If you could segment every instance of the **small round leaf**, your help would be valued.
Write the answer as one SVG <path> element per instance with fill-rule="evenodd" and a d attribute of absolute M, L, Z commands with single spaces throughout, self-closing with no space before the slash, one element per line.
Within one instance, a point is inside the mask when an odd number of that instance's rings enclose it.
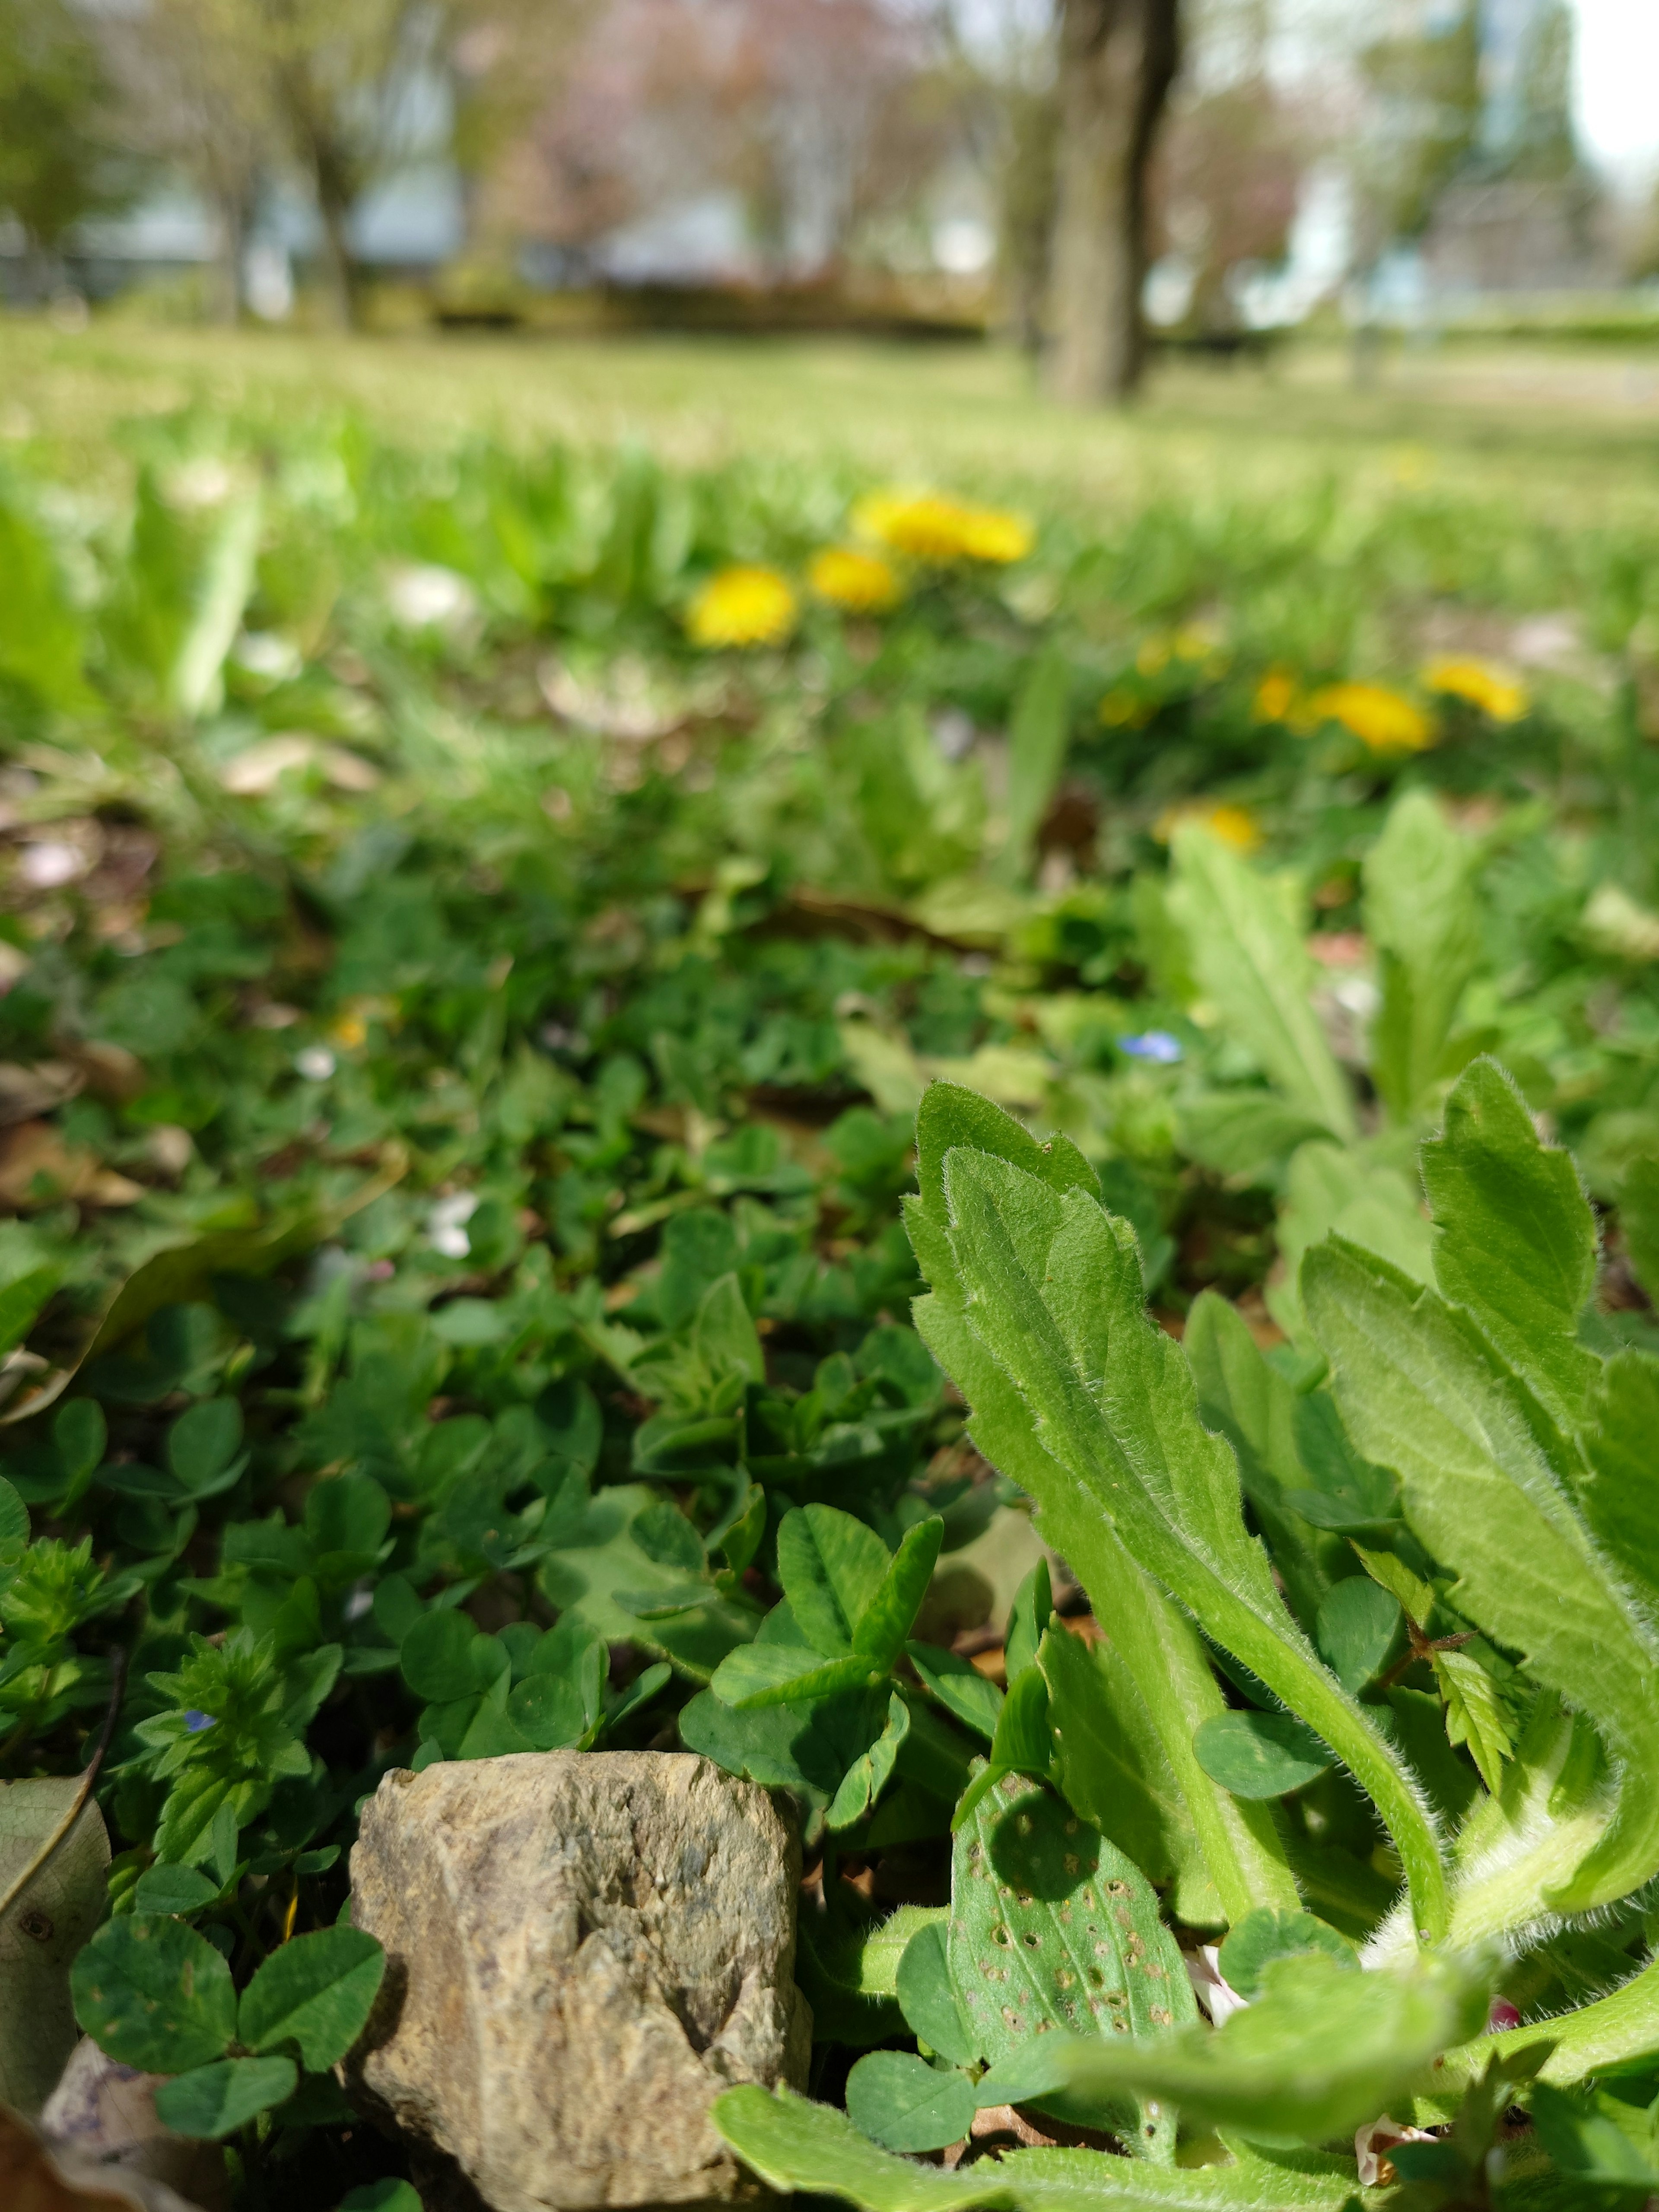
<path fill-rule="evenodd" d="M 406 1680 L 416 1694 L 432 1703 L 448 1703 L 475 1693 L 478 1687 L 470 1652 L 479 1632 L 470 1617 L 456 1609 L 445 1607 L 428 1611 L 410 1627 L 402 1640 L 398 1658 Z"/>
<path fill-rule="evenodd" d="M 1221 1977 L 1237 1995 L 1249 2000 L 1259 1993 L 1264 1972 L 1275 1960 L 1321 1952 L 1340 1966 L 1358 1970 L 1359 1961 L 1352 1946 L 1334 1929 L 1308 1913 L 1262 1907 L 1249 1912 L 1234 1925 L 1221 1945 L 1218 1956 Z"/>
<path fill-rule="evenodd" d="M 76 2016 L 102 2050 L 118 2063 L 147 2071 L 178 2073 L 204 2065 L 221 2056 L 236 2029 L 236 1998 L 228 1966 L 213 1945 L 177 1917 L 133 1915 L 113 1919 L 103 1926 L 76 1959 L 70 1978 Z"/>
<path fill-rule="evenodd" d="M 307 2071 L 320 2072 L 333 2065 L 352 2047 L 368 2019 L 385 1972 L 385 1953 L 374 1937 L 353 1927 L 338 1925 L 296 1937 L 272 1954 L 258 1970 L 241 1998 L 237 2030 L 240 2041 L 259 2053 L 292 2044 Z"/>
<path fill-rule="evenodd" d="M 860 2058 L 848 2073 L 845 2109 L 855 2125 L 872 2140 L 893 2151 L 915 2153 L 943 2148 L 968 2136 L 976 2109 L 975 2093 L 967 2075 L 958 2071 L 936 2069 L 919 2057 L 899 2051 L 875 2051 Z"/>
<path fill-rule="evenodd" d="M 144 1915 L 191 1914 L 213 1902 L 220 1893 L 220 1887 L 195 1868 L 162 1863 L 149 1869 L 139 1877 L 133 1892 L 136 1911 Z"/>
<path fill-rule="evenodd" d="M 1251 1801 L 1279 1798 L 1316 1778 L 1333 1765 L 1331 1754 L 1312 1732 L 1291 1715 L 1232 1711 L 1207 1720 L 1194 1733 L 1194 1752 L 1205 1774 L 1231 1794 Z"/>
<path fill-rule="evenodd" d="M 176 2135 L 199 2140 L 218 2140 L 236 2131 L 263 2111 L 286 2100 L 297 2085 L 298 2074 L 293 2062 L 284 2057 L 226 2058 L 182 2075 L 158 2087 L 154 2100 L 157 2117 Z"/>
<path fill-rule="evenodd" d="M 240 1403 L 234 1398 L 211 1398 L 191 1406 L 174 1421 L 167 1435 L 167 1451 L 171 1471 L 192 1492 L 214 1480 L 232 1462 L 242 1440 L 243 1418 Z"/>
<path fill-rule="evenodd" d="M 975 2063 L 981 2055 L 963 2015 L 949 1972 L 946 1928 L 937 1922 L 923 1926 L 907 1945 L 896 1970 L 896 1995 L 908 2025 L 923 2043 L 954 2064 L 967 2065 Z"/>
<path fill-rule="evenodd" d="M 1399 1601 L 1367 1575 L 1349 1577 L 1334 1583 L 1320 1602 L 1316 1622 L 1316 1643 L 1322 1657 L 1350 1694 L 1358 1694 L 1382 1668 L 1400 1632 L 1403 1617 Z"/>

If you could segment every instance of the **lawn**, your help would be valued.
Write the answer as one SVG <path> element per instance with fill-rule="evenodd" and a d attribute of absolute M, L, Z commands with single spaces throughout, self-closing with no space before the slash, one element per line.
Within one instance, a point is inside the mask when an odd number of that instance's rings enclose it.
<path fill-rule="evenodd" d="M 691 1750 L 787 1799 L 812 1872 L 796 1968 L 817 2021 L 808 2106 L 732 2090 L 716 2124 L 764 2179 L 926 2212 L 959 2185 L 900 2157 L 976 2142 L 976 2179 L 1036 2204 L 1054 2173 L 992 2115 L 1089 2130 L 1085 2185 L 1103 2203 L 1343 2208 L 1374 2172 L 1354 2130 L 1409 2114 L 1390 2206 L 1619 2202 L 1659 2174 L 1659 2007 L 1648 1961 L 1658 1853 L 1650 1437 L 1659 1387 L 1659 603 L 1651 385 L 1638 355 L 1425 350 L 1355 392 L 1335 352 L 1296 351 L 1267 370 L 1169 367 L 1130 417 L 1060 414 L 1006 355 L 966 348 L 208 337 L 98 323 L 78 335 L 0 326 L 0 1729 L 21 1913 L 51 1878 L 88 1942 L 52 1963 L 51 2036 L 0 1975 L 0 2088 L 34 2112 L 81 2024 L 117 2062 L 166 2075 L 162 2117 L 228 2152 L 239 2208 L 392 2204 L 404 2153 L 357 2125 L 331 2075 L 369 2016 L 381 1954 L 343 1919 L 359 1809 L 391 1771 L 553 1748 Z M 986 2011 L 1009 1930 L 973 1884 L 1007 1874 L 1024 1993 Z M 1067 1932 L 1097 1881 L 1122 1910 L 1088 1958 Z"/>

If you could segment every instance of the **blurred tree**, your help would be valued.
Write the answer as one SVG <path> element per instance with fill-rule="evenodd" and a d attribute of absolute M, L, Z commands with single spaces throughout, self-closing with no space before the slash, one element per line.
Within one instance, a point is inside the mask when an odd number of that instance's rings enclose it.
<path fill-rule="evenodd" d="M 1061 0 L 1059 29 L 1057 199 L 1051 283 L 1051 384 L 1060 397 L 1080 403 L 1127 398 L 1139 381 L 1145 362 L 1146 337 L 1141 301 L 1148 262 L 1147 174 L 1156 134 L 1179 63 L 1178 0 Z"/>
<path fill-rule="evenodd" d="M 126 136 L 143 153 L 167 159 L 190 178 L 215 216 L 216 252 L 206 308 L 212 321 L 234 324 L 241 311 L 244 250 L 258 178 L 276 151 L 276 128 L 258 25 L 244 0 L 150 0 L 143 10 L 109 18 L 106 32 L 123 89 Z"/>
<path fill-rule="evenodd" d="M 872 227 L 916 198 L 955 126 L 941 88 L 940 54 L 928 18 L 871 0 L 616 0 L 595 13 L 578 51 L 558 67 L 532 128 L 501 165 L 496 190 L 520 229 L 578 260 L 629 219 L 685 209 L 722 191 L 742 202 L 750 243 L 771 279 L 819 274 L 843 262 Z"/>
<path fill-rule="evenodd" d="M 445 60 L 458 15 L 454 0 L 243 0 L 242 13 L 288 150 L 309 185 L 320 226 L 325 295 L 333 320 L 344 325 L 357 320 L 361 301 L 358 270 L 349 245 L 348 221 L 368 186 L 426 147 L 434 129 L 433 94 L 443 88 Z"/>
<path fill-rule="evenodd" d="M 1420 238 L 1446 185 L 1466 166 L 1478 142 L 1482 111 L 1480 0 L 1466 0 L 1455 16 L 1430 29 L 1373 41 L 1359 55 L 1362 73 L 1372 99 L 1372 120 L 1357 158 L 1360 203 L 1357 263 L 1368 268 L 1392 245 Z"/>
<path fill-rule="evenodd" d="M 1308 135 L 1291 102 L 1275 88 L 1263 70 L 1176 102 L 1165 128 L 1153 168 L 1151 188 L 1152 251 L 1178 252 L 1192 275 L 1192 288 L 1182 323 L 1200 334 L 1214 334 L 1237 328 L 1241 319 L 1236 288 L 1242 273 L 1283 263 L 1298 201 Z"/>
<path fill-rule="evenodd" d="M 131 199 L 137 181 L 131 164 L 119 158 L 112 129 L 112 94 L 102 53 L 87 24 L 66 0 L 0 0 L 0 207 L 9 212 L 22 230 L 31 264 L 31 290 L 47 297 L 64 283 L 64 252 L 71 231 L 88 216 L 115 210 Z"/>

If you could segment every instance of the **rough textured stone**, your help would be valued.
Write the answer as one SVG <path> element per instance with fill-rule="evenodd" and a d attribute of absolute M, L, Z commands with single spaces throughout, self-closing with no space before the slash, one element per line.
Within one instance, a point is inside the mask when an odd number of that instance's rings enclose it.
<path fill-rule="evenodd" d="M 711 2203 L 756 2191 L 711 2126 L 707 2109 L 720 2088 L 734 2082 L 803 2084 L 811 2023 L 792 1978 L 799 1849 L 765 1792 L 690 1754 L 556 1753 L 450 1764 L 389 1774 L 365 1810 L 351 1863 L 354 1921 L 382 1941 L 390 1960 L 380 2004 L 347 2075 L 415 2139 L 447 2153 L 495 2212 Z"/>

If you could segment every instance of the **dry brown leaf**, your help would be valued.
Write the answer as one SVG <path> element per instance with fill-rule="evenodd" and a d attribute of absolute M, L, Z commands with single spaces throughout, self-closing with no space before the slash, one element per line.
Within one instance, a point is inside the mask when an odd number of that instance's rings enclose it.
<path fill-rule="evenodd" d="M 0 2203 L 7 2212 L 204 2212 L 165 2184 L 141 2176 L 103 2171 L 80 2158 L 49 2148 L 27 2121 L 0 2106 Z"/>
<path fill-rule="evenodd" d="M 88 1796 L 77 1817 L 74 1814 L 82 1777 L 28 1778 L 0 1784 L 0 1893 L 10 1891 L 63 1822 L 74 1818 L 74 1826 L 0 1917 L 0 2096 L 9 2106 L 32 2115 L 46 2102 L 78 2039 L 69 1980 L 72 1960 L 103 1918 L 110 1844 L 96 1800 Z"/>
<path fill-rule="evenodd" d="M 83 1071 L 66 1060 L 49 1060 L 28 1065 L 0 1061 L 0 1126 L 7 1126 L 48 1114 L 76 1096 L 87 1080 Z"/>
<path fill-rule="evenodd" d="M 0 1209 L 22 1212 L 70 1199 L 104 1207 L 131 1205 L 144 1194 L 143 1187 L 105 1167 L 91 1152 L 65 1146 L 60 1130 L 46 1121 L 31 1119 L 0 1132 Z"/>

